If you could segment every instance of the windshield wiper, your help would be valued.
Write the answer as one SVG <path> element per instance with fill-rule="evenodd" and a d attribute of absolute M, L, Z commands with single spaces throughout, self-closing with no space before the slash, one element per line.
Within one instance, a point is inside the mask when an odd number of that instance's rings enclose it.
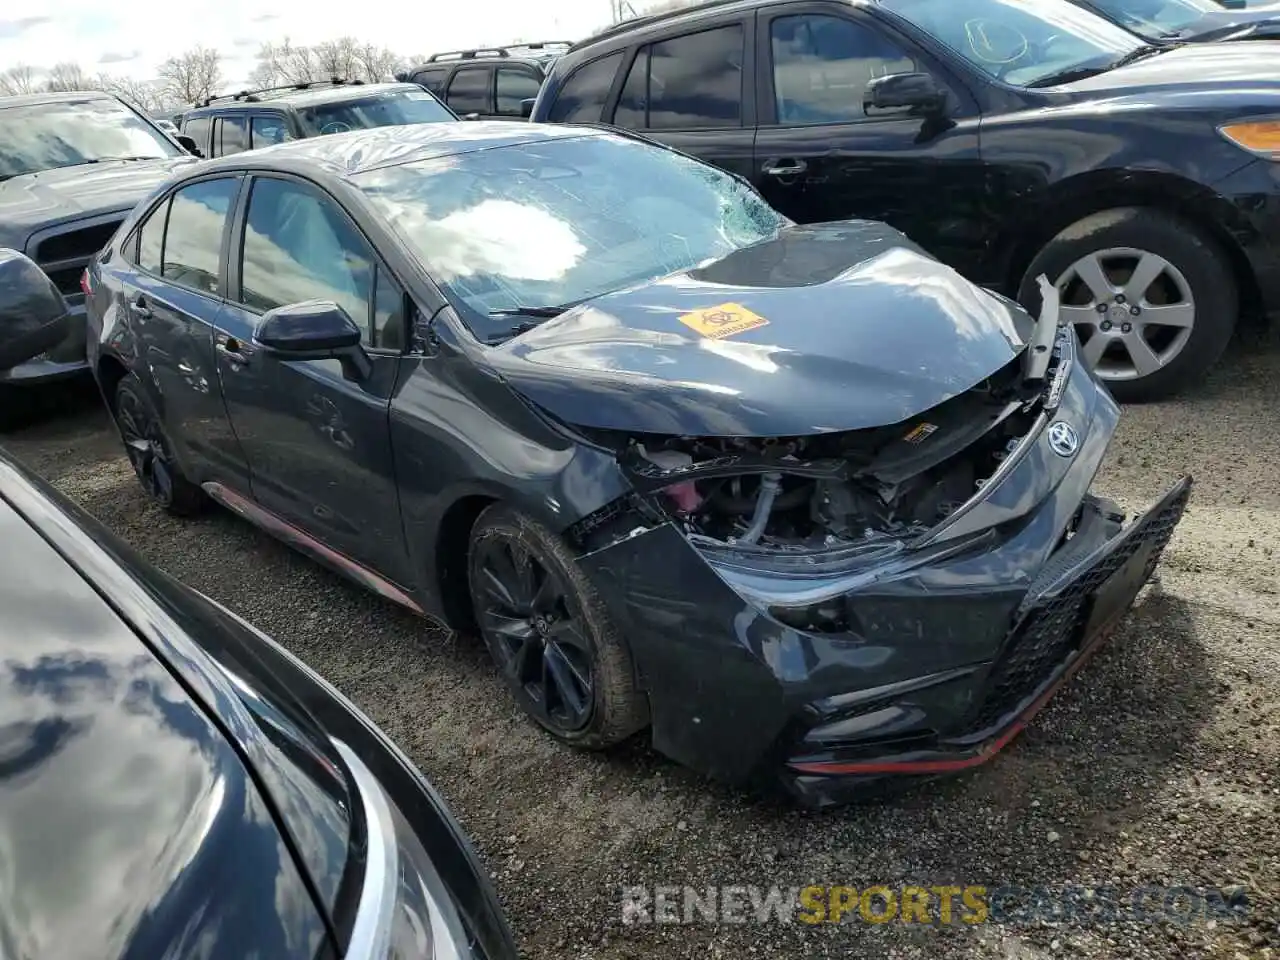
<path fill-rule="evenodd" d="M 518 306 L 493 310 L 488 313 L 490 317 L 520 316 L 542 318 L 555 318 L 570 309 L 574 304 L 554 306 Z"/>
<path fill-rule="evenodd" d="M 1038 88 L 1060 85 L 1088 78 L 1123 67 L 1152 55 L 1165 52 L 1175 44 L 1160 45 L 1144 44 L 1127 54 L 1108 64 L 1100 66 L 1080 66 L 1068 68 L 1037 79 L 1027 84 L 1027 88 Z"/>

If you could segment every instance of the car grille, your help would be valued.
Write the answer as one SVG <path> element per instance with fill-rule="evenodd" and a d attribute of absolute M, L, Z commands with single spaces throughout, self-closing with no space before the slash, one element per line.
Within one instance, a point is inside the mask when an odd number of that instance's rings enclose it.
<path fill-rule="evenodd" d="M 1138 522 L 1144 528 L 1131 531 L 1124 543 L 1058 591 L 1019 613 L 1001 656 L 989 675 L 979 707 L 966 726 L 968 737 L 984 734 L 1023 708 L 1086 638 L 1082 637 L 1090 607 L 1089 600 L 1100 587 L 1146 544 L 1153 546 L 1146 562 L 1144 580 L 1152 574 L 1186 506 L 1190 491 L 1189 486 L 1157 510 Z"/>
<path fill-rule="evenodd" d="M 52 280 L 61 293 L 74 303 L 82 296 L 80 278 L 90 259 L 108 244 L 125 218 L 122 214 L 119 219 L 100 220 L 90 225 L 71 224 L 57 232 L 45 231 L 33 247 L 32 258 Z"/>

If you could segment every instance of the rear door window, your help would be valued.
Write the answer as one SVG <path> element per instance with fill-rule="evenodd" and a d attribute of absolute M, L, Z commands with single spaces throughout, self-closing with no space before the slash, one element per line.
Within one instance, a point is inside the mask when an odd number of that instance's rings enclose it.
<path fill-rule="evenodd" d="M 536 99 L 541 85 L 540 79 L 527 69 L 515 67 L 498 67 L 496 71 L 496 113 L 503 116 L 522 117 L 522 102 L 529 99 Z"/>
<path fill-rule="evenodd" d="M 216 121 L 214 127 L 214 156 L 224 156 L 242 152 L 249 149 L 249 134 L 247 116 L 220 116 Z"/>
<path fill-rule="evenodd" d="M 166 280 L 207 294 L 216 295 L 219 287 L 220 259 L 224 226 L 239 185 L 238 178 L 228 177 L 194 183 L 175 192 L 170 203 L 161 261 L 161 274 Z"/>
<path fill-rule="evenodd" d="M 649 48 L 648 69 L 647 126 L 656 129 L 676 129 L 741 126 L 744 49 L 744 30 L 737 23 L 655 43 Z"/>
<path fill-rule="evenodd" d="M 450 81 L 445 102 L 459 115 L 474 113 L 490 114 L 493 112 L 490 102 L 490 82 L 493 74 L 488 67 L 465 67 L 457 70 Z"/>
<path fill-rule="evenodd" d="M 571 73 L 559 91 L 548 115 L 548 121 L 568 123 L 601 121 L 604 107 L 622 60 L 622 52 L 617 52 L 580 66 Z"/>
<path fill-rule="evenodd" d="M 291 138 L 286 120 L 282 115 L 258 115 L 253 117 L 251 121 L 251 146 L 255 149 L 286 141 Z"/>

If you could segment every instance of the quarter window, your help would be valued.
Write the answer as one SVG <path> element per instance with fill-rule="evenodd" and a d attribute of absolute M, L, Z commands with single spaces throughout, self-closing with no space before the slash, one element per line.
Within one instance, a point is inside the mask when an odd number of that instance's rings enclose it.
<path fill-rule="evenodd" d="M 222 178 L 194 183 L 175 192 L 170 203 L 161 261 L 161 274 L 166 280 L 209 294 L 217 294 L 220 274 L 220 255 L 225 224 L 240 182 L 234 178 Z"/>
<path fill-rule="evenodd" d="M 496 113 L 500 115 L 518 117 L 522 116 L 522 101 L 536 98 L 540 88 L 540 81 L 528 71 L 509 67 L 499 67 L 496 72 Z"/>
<path fill-rule="evenodd" d="M 490 113 L 489 96 L 489 86 L 491 74 L 488 68 L 473 68 L 458 69 L 449 84 L 446 100 L 448 105 L 457 113 L 461 115 L 469 113 Z"/>
<path fill-rule="evenodd" d="M 139 267 L 151 273 L 160 274 L 162 267 L 162 253 L 164 234 L 170 203 L 167 198 L 148 218 L 139 230 L 139 242 L 136 262 Z"/>
<path fill-rule="evenodd" d="M 445 79 L 448 73 L 447 69 L 422 70 L 413 76 L 412 80 L 439 97 L 443 94 Z"/>
<path fill-rule="evenodd" d="M 599 122 L 602 118 L 604 106 L 622 59 L 620 51 L 581 66 L 572 73 L 561 88 L 549 112 L 548 118 L 550 122 Z"/>
<path fill-rule="evenodd" d="M 917 71 L 916 65 L 904 52 L 877 32 L 841 17 L 818 15 L 801 15 L 775 18 L 770 27 L 776 112 L 779 124 L 797 125 L 847 122 L 865 118 L 864 99 L 871 80 L 883 76 Z"/>
<path fill-rule="evenodd" d="M 405 342 L 405 332 L 406 315 L 405 311 L 406 297 L 404 290 L 385 268 L 379 267 L 376 270 L 376 282 L 373 315 L 373 345 L 392 350 L 402 350 Z"/>
<path fill-rule="evenodd" d="M 370 313 L 375 265 L 369 246 L 332 201 L 308 187 L 293 182 L 262 177 L 253 183 L 244 235 L 241 272 L 242 284 L 241 303 L 260 313 L 281 306 L 313 299 L 331 300 L 341 306 L 364 333 L 365 342 L 370 344 Z"/>

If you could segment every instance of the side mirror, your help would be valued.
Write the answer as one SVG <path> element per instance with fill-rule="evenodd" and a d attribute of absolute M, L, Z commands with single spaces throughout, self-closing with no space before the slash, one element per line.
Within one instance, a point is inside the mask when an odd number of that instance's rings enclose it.
<path fill-rule="evenodd" d="M 48 275 L 30 259 L 16 250 L 0 247 L 0 371 L 10 369 L 54 348 L 68 337 L 70 330 L 69 308 L 64 298 Z"/>
<path fill-rule="evenodd" d="M 174 136 L 177 142 L 190 154 L 197 157 L 203 158 L 203 154 L 194 139 L 188 135 L 179 133 Z"/>
<path fill-rule="evenodd" d="M 521 100 L 521 114 L 523 118 L 527 119 L 531 117 L 536 103 L 536 98 L 535 98 Z"/>
<path fill-rule="evenodd" d="M 924 73 L 899 73 L 876 78 L 868 85 L 864 99 L 864 110 L 907 110 L 913 114 L 925 116 L 937 116 L 942 114 L 946 106 L 946 95 L 931 75 Z"/>
<path fill-rule="evenodd" d="M 350 379 L 365 379 L 371 371 L 370 361 L 361 344 L 362 333 L 345 310 L 333 301 L 313 300 L 283 306 L 267 311 L 258 322 L 253 341 L 266 352 L 280 359 L 300 361 L 336 358 L 342 362 L 345 375 Z"/>

